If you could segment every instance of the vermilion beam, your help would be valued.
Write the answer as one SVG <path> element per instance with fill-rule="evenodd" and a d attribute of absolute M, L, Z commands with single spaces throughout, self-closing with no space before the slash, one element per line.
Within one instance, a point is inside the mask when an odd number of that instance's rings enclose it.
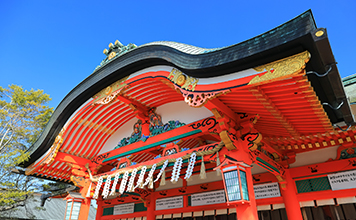
<path fill-rule="evenodd" d="M 158 135 L 148 138 L 145 142 L 141 141 L 136 142 L 132 144 L 107 152 L 103 154 L 99 155 L 91 161 L 97 165 L 119 158 L 117 156 L 121 157 L 126 156 L 137 151 L 146 150 L 150 150 L 150 146 L 153 147 L 187 137 L 192 138 L 208 133 L 212 132 L 216 132 L 220 129 L 217 120 L 213 117 L 208 117 L 210 118 L 203 119 L 196 122 L 191 123 L 187 125 L 180 127 L 174 129 Z M 128 155 L 127 152 L 131 152 Z"/>
<path fill-rule="evenodd" d="M 72 155 L 60 152 L 58 152 L 56 157 L 55 160 L 58 161 L 65 162 L 76 165 L 83 166 L 87 163 L 91 163 L 91 161 L 87 159 Z"/>

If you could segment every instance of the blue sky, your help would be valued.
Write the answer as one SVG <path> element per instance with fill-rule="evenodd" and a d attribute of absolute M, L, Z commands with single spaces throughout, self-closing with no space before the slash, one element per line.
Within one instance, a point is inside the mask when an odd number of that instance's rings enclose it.
<path fill-rule="evenodd" d="M 18 84 L 27 89 L 42 89 L 53 98 L 49 106 L 56 107 L 60 102 L 75 86 L 92 73 L 95 68 L 106 56 L 101 52 L 117 39 L 125 45 L 132 43 L 139 45 L 154 41 L 165 40 L 180 42 L 207 48 L 223 47 L 241 42 L 267 31 L 291 19 L 311 8 L 318 27 L 323 27 L 327 28 L 329 39 L 342 77 L 356 73 L 355 61 L 356 37 L 356 1 L 352 0 L 338 1 L 240 1 L 156 1 L 152 0 L 148 1 L 69 1 L 65 0 L 59 1 L 21 1 L 1 0 L 0 5 L 0 86 L 5 87 L 10 84 Z"/>

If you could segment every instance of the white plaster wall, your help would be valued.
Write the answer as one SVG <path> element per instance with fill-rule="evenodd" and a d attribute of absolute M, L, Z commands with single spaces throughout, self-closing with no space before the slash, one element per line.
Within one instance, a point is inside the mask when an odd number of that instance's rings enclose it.
<path fill-rule="evenodd" d="M 229 74 L 222 76 L 207 78 L 199 78 L 198 85 L 203 85 L 212 84 L 230 81 L 236 79 L 254 75 L 259 73 L 252 69 L 248 69 L 242 71 Z M 169 66 L 159 65 L 158 66 L 150 67 L 136 72 L 130 75 L 128 79 L 138 76 L 145 73 L 150 72 L 164 71 L 171 72 L 173 68 L 174 67 Z"/>
<path fill-rule="evenodd" d="M 182 178 L 179 178 L 177 182 L 173 184 L 170 180 L 170 178 L 167 178 L 166 180 L 166 184 L 162 186 L 159 186 L 157 189 L 157 191 L 159 191 L 171 189 L 183 187 L 183 182 Z"/>
<path fill-rule="evenodd" d="M 242 71 L 229 74 L 222 76 L 207 78 L 199 78 L 198 86 L 199 85 L 203 85 L 219 83 L 224 82 L 230 81 L 236 79 L 243 78 L 245 77 L 254 75 L 259 73 L 252 69 L 248 69 Z"/>
<path fill-rule="evenodd" d="M 267 172 L 266 169 L 265 169 L 260 166 L 256 164 L 253 164 L 251 169 L 251 173 L 254 174 L 258 174 Z"/>
<path fill-rule="evenodd" d="M 194 185 L 207 183 L 211 182 L 222 181 L 222 175 L 220 172 L 218 176 L 216 171 L 212 171 L 207 173 L 206 174 L 207 178 L 205 179 L 200 179 L 200 173 L 193 175 L 192 174 L 191 180 L 187 182 L 188 187 L 189 186 Z"/>
<path fill-rule="evenodd" d="M 145 73 L 150 72 L 164 71 L 171 72 L 173 68 L 174 67 L 168 66 L 160 65 L 158 66 L 157 66 L 146 68 L 142 70 L 136 72 L 130 75 L 128 79 L 130 79 L 136 76 L 138 76 Z"/>
<path fill-rule="evenodd" d="M 133 130 L 133 125 L 137 122 L 137 118 L 134 118 L 130 120 L 121 127 L 112 135 L 108 139 L 105 143 L 103 147 L 99 153 L 100 154 L 113 150 L 117 145 L 120 140 L 125 137 L 129 137 L 132 134 Z"/>
<path fill-rule="evenodd" d="M 195 108 L 191 107 L 183 101 L 177 101 L 179 102 L 174 102 L 163 105 L 157 108 L 156 111 L 157 114 L 161 115 L 163 124 L 171 120 L 178 120 L 187 124 L 203 119 L 214 115 L 206 108 L 204 107 L 199 108 Z M 133 126 L 136 122 L 138 118 L 133 118 L 117 130 L 105 143 L 103 147 L 99 153 L 100 154 L 107 152 L 114 149 L 122 138 L 128 137 L 132 134 L 133 130 Z"/>
<path fill-rule="evenodd" d="M 200 179 L 200 178 L 199 174 L 192 175 L 191 180 L 187 182 L 187 186 L 189 186 L 207 183 L 219 181 L 222 181 L 222 176 L 221 174 L 217 175 L 216 171 L 206 173 L 208 178 L 204 179 Z M 157 187 L 157 191 L 159 191 L 171 189 L 178 188 L 183 186 L 183 181 L 181 180 L 185 177 L 183 176 L 185 175 L 181 176 L 177 183 L 173 184 L 170 180 L 170 178 L 167 178 L 166 181 L 166 185 L 162 186 Z"/>
<path fill-rule="evenodd" d="M 330 159 L 336 159 L 337 155 L 337 150 L 339 146 L 333 146 L 335 147 L 330 147 L 302 153 L 298 153 L 296 156 L 296 161 L 292 164 L 290 164 L 290 168 L 291 168 L 310 165 L 325 162 Z M 258 165 L 254 164 L 251 170 L 252 174 L 256 174 L 268 172 L 263 168 Z"/>
<path fill-rule="evenodd" d="M 326 162 L 329 159 L 336 159 L 337 154 L 337 150 L 339 146 L 333 146 L 335 147 L 330 147 L 307 152 L 303 153 L 300 153 L 296 155 L 296 162 L 290 165 L 291 168 L 296 167 L 304 166 L 314 164 Z"/>
<path fill-rule="evenodd" d="M 163 105 L 157 108 L 156 111 L 157 114 L 161 115 L 163 124 L 164 123 L 166 123 L 171 120 L 178 120 L 183 123 L 188 124 L 208 117 L 213 116 L 213 115 L 210 110 L 204 107 L 199 108 L 195 108 L 191 107 L 186 103 L 183 101 L 177 101 L 179 102 L 174 102 Z"/>

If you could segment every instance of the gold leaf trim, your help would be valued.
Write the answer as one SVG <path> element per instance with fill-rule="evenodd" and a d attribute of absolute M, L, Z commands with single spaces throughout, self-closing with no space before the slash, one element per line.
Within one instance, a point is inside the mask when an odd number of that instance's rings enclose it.
<path fill-rule="evenodd" d="M 171 81 L 176 85 L 177 85 L 181 88 L 188 91 L 194 91 L 199 79 L 192 77 L 188 76 L 184 74 L 180 71 L 174 68 L 173 68 L 169 75 L 166 77 Z"/>
<path fill-rule="evenodd" d="M 93 96 L 93 103 L 96 104 L 107 104 L 111 102 L 116 96 L 120 94 L 127 85 L 125 82 L 129 76 L 127 76 L 113 83 L 107 87 L 103 89 L 99 92 Z"/>
<path fill-rule="evenodd" d="M 311 56 L 311 54 L 307 51 L 303 52 L 295 55 L 267 64 L 254 68 L 255 71 L 260 72 L 267 71 L 264 75 L 260 76 L 256 76 L 248 83 L 249 85 L 262 82 L 280 77 L 289 75 L 300 72 L 301 70 L 305 68 L 305 64 L 310 60 Z"/>

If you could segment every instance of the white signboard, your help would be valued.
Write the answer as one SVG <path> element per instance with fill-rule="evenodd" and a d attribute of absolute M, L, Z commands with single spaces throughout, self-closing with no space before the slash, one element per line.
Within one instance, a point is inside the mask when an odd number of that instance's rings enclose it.
<path fill-rule="evenodd" d="M 156 210 L 163 210 L 167 209 L 182 208 L 183 206 L 183 196 L 179 196 L 177 197 L 165 198 L 161 199 L 157 199 L 156 202 Z"/>
<path fill-rule="evenodd" d="M 352 170 L 352 171 L 341 172 L 333 174 L 328 175 L 328 177 L 332 190 L 338 190 L 345 189 L 356 188 L 356 170 Z"/>
<path fill-rule="evenodd" d="M 134 207 L 135 203 L 126 203 L 128 204 L 123 204 L 114 206 L 114 210 L 113 213 L 114 215 L 118 215 L 125 214 L 134 213 Z"/>
<path fill-rule="evenodd" d="M 226 202 L 225 195 L 225 191 L 223 190 L 219 190 L 217 191 L 209 192 L 194 194 L 191 195 L 191 206 L 197 206 L 215 204 L 220 203 L 224 203 Z"/>
<path fill-rule="evenodd" d="M 254 186 L 255 199 L 259 199 L 268 198 L 277 197 L 281 196 L 279 188 L 278 183 L 269 183 L 265 184 L 255 185 Z"/>

